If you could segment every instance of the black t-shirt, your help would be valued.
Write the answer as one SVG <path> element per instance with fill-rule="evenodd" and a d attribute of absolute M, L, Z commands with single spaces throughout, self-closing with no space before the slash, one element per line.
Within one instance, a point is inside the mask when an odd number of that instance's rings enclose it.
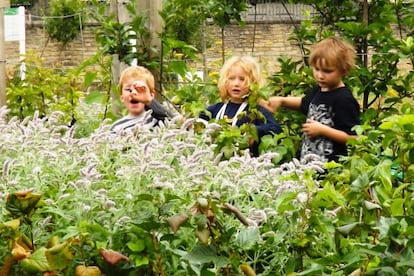
<path fill-rule="evenodd" d="M 304 114 L 306 114 L 308 119 L 312 119 L 330 127 L 346 132 L 347 134 L 354 135 L 353 127 L 360 124 L 360 110 L 359 105 L 349 88 L 345 86 L 331 91 L 322 92 L 320 86 L 316 86 L 302 98 L 301 109 Z M 347 155 L 347 149 L 345 144 L 335 142 L 323 136 L 315 137 L 310 140 L 305 134 L 302 143 L 301 158 L 310 153 L 320 155 L 325 161 L 338 160 L 339 155 Z"/>

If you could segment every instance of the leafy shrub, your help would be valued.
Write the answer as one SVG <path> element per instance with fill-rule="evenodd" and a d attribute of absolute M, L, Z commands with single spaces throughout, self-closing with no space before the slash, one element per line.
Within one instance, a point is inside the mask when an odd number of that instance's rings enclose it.
<path fill-rule="evenodd" d="M 54 39 L 60 42 L 64 45 L 73 40 L 77 37 L 81 30 L 83 21 L 82 16 L 85 1 L 77 0 L 50 0 L 50 6 L 49 10 L 50 16 L 46 18 L 45 26 L 50 38 Z"/>
<path fill-rule="evenodd" d="M 79 79 L 79 75 L 76 69 L 63 70 L 49 68 L 45 66 L 42 59 L 29 53 L 24 61 L 26 65 L 24 80 L 19 74 L 19 71 L 16 70 L 12 79 L 8 83 L 7 90 L 7 105 L 10 110 L 10 114 L 12 117 L 16 116 L 21 119 L 33 115 L 36 111 L 42 118 L 55 111 L 60 111 L 65 114 L 64 120 L 68 125 L 72 124 L 76 121 L 75 110 L 80 98 L 83 96 L 83 86 Z"/>

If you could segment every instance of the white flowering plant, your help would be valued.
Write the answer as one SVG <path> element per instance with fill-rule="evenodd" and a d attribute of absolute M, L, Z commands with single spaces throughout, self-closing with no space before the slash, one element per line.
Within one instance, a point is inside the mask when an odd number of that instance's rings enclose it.
<path fill-rule="evenodd" d="M 138 125 L 134 131 L 117 135 L 110 132 L 108 123 L 104 122 L 89 137 L 75 138 L 76 128 L 60 124 L 63 114 L 56 112 L 47 117 L 40 118 L 37 114 L 22 120 L 7 117 L 7 109 L 3 107 L 0 111 L 0 162 L 2 169 L 0 188 L 0 204 L 3 210 L 0 216 L 0 255 L 1 275 L 236 275 L 324 274 L 347 275 L 356 271 L 375 271 L 386 266 L 386 262 L 406 264 L 395 269 L 401 272 L 409 271 L 411 266 L 407 261 L 412 251 L 408 245 L 412 240 L 412 191 L 407 183 L 394 190 L 391 185 L 394 178 L 387 177 L 388 162 L 382 162 L 379 167 L 351 156 L 343 164 L 333 163 L 324 164 L 315 156 L 310 155 L 300 161 L 296 159 L 280 164 L 271 162 L 279 153 L 269 152 L 255 158 L 245 152 L 225 160 L 215 153 L 208 126 L 204 132 L 195 132 L 190 126 L 192 120 L 171 119 L 159 128 L 149 131 Z M 370 150 L 366 144 L 355 145 L 355 149 L 361 152 Z M 391 121 L 408 128 L 410 120 Z M 385 124 L 383 132 L 389 137 L 392 124 Z M 394 247 L 388 247 L 390 237 Z M 399 249 L 399 257 L 392 252 Z"/>

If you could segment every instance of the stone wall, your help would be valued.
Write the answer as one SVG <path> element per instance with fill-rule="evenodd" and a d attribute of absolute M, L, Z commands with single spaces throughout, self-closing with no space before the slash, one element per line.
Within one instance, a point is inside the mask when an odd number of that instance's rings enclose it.
<path fill-rule="evenodd" d="M 42 25 L 38 24 L 36 25 L 26 25 L 26 54 L 31 55 L 33 54 L 42 58 L 44 61 L 45 66 L 56 68 L 66 68 L 77 67 L 85 60 L 95 54 L 98 49 L 95 39 L 94 27 L 88 27 L 84 29 L 77 39 L 71 42 L 67 45 L 64 48 L 61 43 L 54 41 L 48 39 L 48 36 Z M 11 41 L 5 43 L 6 57 L 6 63 L 7 67 L 12 67 L 19 63 L 19 41 Z"/>
<path fill-rule="evenodd" d="M 266 75 L 270 75 L 279 69 L 279 65 L 278 58 L 284 55 L 290 57 L 294 60 L 298 60 L 302 58 L 299 47 L 293 42 L 288 39 L 293 30 L 293 25 L 288 23 L 280 22 L 262 22 L 255 24 L 249 22 L 245 27 L 241 27 L 234 25 L 226 27 L 224 45 L 226 57 L 233 55 L 251 55 L 257 58 L 261 64 Z M 99 47 L 95 40 L 95 34 L 96 26 L 86 26 L 77 39 L 64 47 L 58 42 L 49 40 L 46 32 L 41 24 L 29 24 L 26 28 L 26 54 L 32 53 L 43 58 L 45 66 L 60 68 L 64 68 L 77 67 L 84 61 L 95 54 Z M 219 28 L 210 25 L 207 32 L 208 34 L 208 39 L 211 43 L 211 47 L 206 52 L 206 61 L 207 71 L 218 71 L 222 64 L 222 55 L 221 32 Z M 8 69 L 18 64 L 19 58 L 19 46 L 18 42 L 5 42 L 6 58 L 6 66 Z M 402 70 L 411 70 L 412 66 L 408 61 L 403 60 L 399 63 Z M 193 70 L 203 71 L 202 61 L 191 65 Z"/>
<path fill-rule="evenodd" d="M 264 70 L 269 74 L 276 71 L 278 67 L 277 58 L 283 54 L 298 57 L 300 53 L 298 48 L 292 42 L 288 41 L 288 37 L 292 30 L 292 25 L 281 23 L 260 23 L 255 26 L 252 24 L 247 24 L 244 28 L 237 25 L 228 26 L 225 30 L 225 55 L 228 56 L 235 54 L 247 54 L 255 56 L 261 63 Z M 48 40 L 48 35 L 41 24 L 26 25 L 26 54 L 32 53 L 43 58 L 46 66 L 61 68 L 75 67 L 81 64 L 85 60 L 94 55 L 98 49 L 99 45 L 95 42 L 95 26 L 86 26 L 78 38 L 64 47 L 59 42 Z M 207 50 L 206 57 L 208 70 L 218 70 L 221 65 L 221 42 L 220 29 L 211 26 L 209 30 L 209 39 L 212 43 L 212 47 Z M 6 61 L 7 67 L 15 66 L 19 60 L 19 46 L 18 42 L 6 42 L 5 46 L 6 52 Z M 201 63 L 193 65 L 195 70 L 202 70 Z"/>
<path fill-rule="evenodd" d="M 233 25 L 226 28 L 224 32 L 224 54 L 226 58 L 232 55 L 252 55 L 259 61 L 262 66 L 264 73 L 269 75 L 275 72 L 279 69 L 279 63 L 277 59 L 283 55 L 287 55 L 295 59 L 300 59 L 300 50 L 294 42 L 289 40 L 289 36 L 293 30 L 293 25 L 282 23 L 260 23 L 258 24 L 248 24 L 244 27 Z M 214 43 L 207 51 L 207 62 L 209 69 L 216 68 L 222 64 L 222 43 L 220 33 L 220 29 L 216 27 L 210 30 L 210 39 Z"/>

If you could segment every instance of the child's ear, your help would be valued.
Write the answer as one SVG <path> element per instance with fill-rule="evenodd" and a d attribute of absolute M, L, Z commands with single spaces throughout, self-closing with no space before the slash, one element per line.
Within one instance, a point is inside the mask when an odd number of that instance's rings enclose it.
<path fill-rule="evenodd" d="M 155 90 L 151 90 L 150 93 L 153 98 L 155 98 L 156 92 Z"/>

